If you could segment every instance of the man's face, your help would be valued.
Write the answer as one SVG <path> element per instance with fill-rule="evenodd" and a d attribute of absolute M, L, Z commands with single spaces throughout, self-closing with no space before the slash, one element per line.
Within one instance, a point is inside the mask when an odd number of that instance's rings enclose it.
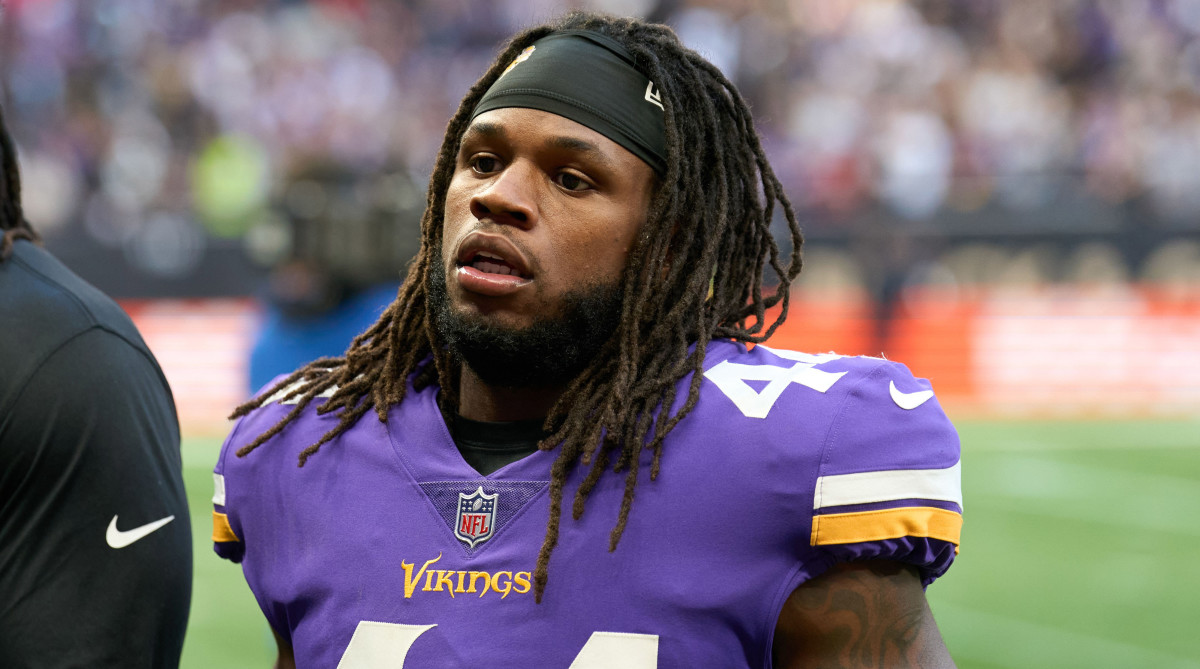
<path fill-rule="evenodd" d="M 629 252 L 645 219 L 655 180 L 651 167 L 603 135 L 566 118 L 539 110 L 507 108 L 482 113 L 468 128 L 460 145 L 455 172 L 447 192 L 441 253 L 444 274 L 435 279 L 434 302 L 443 298 L 437 293 L 444 285 L 446 318 L 439 316 L 439 328 L 452 322 L 502 333 L 521 333 L 573 318 L 578 328 L 590 311 L 605 305 L 611 310 Z M 550 352 L 543 350 L 526 353 L 545 356 Z"/>

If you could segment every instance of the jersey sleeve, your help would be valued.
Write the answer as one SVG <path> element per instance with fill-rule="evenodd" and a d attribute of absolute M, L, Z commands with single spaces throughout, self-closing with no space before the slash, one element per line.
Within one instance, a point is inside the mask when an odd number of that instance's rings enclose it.
<path fill-rule="evenodd" d="M 0 476 L 0 620 L 0 664 L 7 666 L 165 667 L 178 665 L 188 617 L 192 577 L 191 531 L 182 475 L 179 430 L 171 394 L 151 356 L 111 331 L 95 327 L 74 337 L 49 356 L 36 370 L 12 405 L 0 409 L 0 450 L 4 458 Z"/>
<path fill-rule="evenodd" d="M 227 491 L 226 466 L 227 459 L 236 457 L 235 451 L 239 448 L 239 438 L 240 430 L 246 418 L 242 417 L 237 422 L 222 446 L 213 474 L 212 521 L 213 528 L 212 533 L 213 548 L 218 556 L 236 563 L 242 562 L 245 552 L 240 519 L 235 510 L 235 506 L 230 506 Z"/>
<path fill-rule="evenodd" d="M 832 563 L 862 560 L 892 560 L 917 567 L 926 586 L 946 571 L 953 560 L 959 544 L 962 521 L 962 499 L 960 477 L 960 445 L 957 433 L 941 408 L 928 380 L 915 378 L 903 365 L 881 360 L 852 384 L 831 426 L 821 458 L 814 493 L 811 544 Z"/>
<path fill-rule="evenodd" d="M 212 539 L 214 552 L 220 557 L 241 565 L 246 582 L 271 628 L 283 639 L 290 642 L 290 629 L 284 605 L 270 594 L 278 585 L 271 580 L 279 577 L 278 562 L 289 560 L 285 555 L 295 544 L 288 543 L 293 524 L 282 522 L 297 491 L 285 484 L 284 472 L 296 472 L 298 453 L 308 442 L 302 429 L 297 441 L 289 441 L 287 431 L 246 457 L 239 457 L 237 451 L 274 426 L 292 410 L 296 402 L 281 399 L 290 388 L 272 394 L 260 407 L 237 420 L 222 447 L 213 471 Z M 271 393 L 285 376 L 280 376 L 263 388 L 259 393 Z"/>
<path fill-rule="evenodd" d="M 272 426 L 280 416 L 263 417 L 264 407 L 239 418 L 223 444 L 213 472 L 212 523 L 213 527 L 212 538 L 214 550 L 218 556 L 236 563 L 241 563 L 245 555 L 245 534 L 243 530 L 243 514 L 253 512 L 246 507 L 250 497 L 246 493 L 261 488 L 261 482 L 255 483 L 255 476 L 262 474 L 247 462 L 238 462 L 237 450 L 249 443 L 259 434 Z M 259 393 L 269 393 L 286 375 L 279 375 L 260 389 Z M 270 401 L 263 406 L 272 406 Z M 280 409 L 276 404 L 273 409 Z"/>

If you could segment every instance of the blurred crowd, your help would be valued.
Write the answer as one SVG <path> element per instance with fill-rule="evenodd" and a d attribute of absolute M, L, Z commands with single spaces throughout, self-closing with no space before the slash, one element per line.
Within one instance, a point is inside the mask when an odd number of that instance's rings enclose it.
<path fill-rule="evenodd" d="M 1029 225 L 1027 213 L 1064 199 L 1120 208 L 1132 203 L 1153 214 L 1154 227 L 1200 233 L 1200 0 L 388 0 L 7 0 L 0 15 L 0 63 L 5 109 L 20 147 L 28 215 L 48 237 L 84 235 L 97 245 L 125 250 L 125 258 L 151 274 L 187 275 L 211 239 L 243 239 L 252 255 L 268 265 L 290 252 L 289 217 L 352 217 L 354 212 L 326 210 L 342 200 L 414 216 L 442 133 L 458 101 L 512 32 L 575 6 L 642 16 L 672 24 L 685 42 L 721 67 L 750 100 L 777 172 L 814 231 L 835 230 L 863 210 L 885 211 L 898 222 L 927 222 L 947 212 L 1006 210 L 1013 225 Z M 313 162 L 334 163 L 353 174 L 367 175 L 354 198 L 327 198 L 286 178 Z M 1044 216 L 1035 225 L 1061 225 L 1053 216 Z"/>

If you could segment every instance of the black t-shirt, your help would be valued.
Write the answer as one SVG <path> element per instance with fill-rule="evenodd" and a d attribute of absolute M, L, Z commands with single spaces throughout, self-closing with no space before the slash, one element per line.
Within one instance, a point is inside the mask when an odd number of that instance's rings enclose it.
<path fill-rule="evenodd" d="M 502 422 L 475 421 L 455 414 L 450 431 L 459 450 L 466 462 L 484 477 L 505 466 L 537 451 L 537 443 L 548 434 L 542 430 L 543 419 Z"/>
<path fill-rule="evenodd" d="M 178 667 L 190 602 L 192 570 L 191 532 L 182 478 L 177 417 L 167 381 L 127 315 L 117 305 L 34 244 L 19 240 L 10 259 L 0 263 L 0 484 L 0 667 Z"/>

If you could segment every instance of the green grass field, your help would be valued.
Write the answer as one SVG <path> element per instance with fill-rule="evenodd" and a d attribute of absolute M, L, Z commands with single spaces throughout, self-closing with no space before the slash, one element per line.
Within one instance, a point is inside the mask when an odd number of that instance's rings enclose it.
<path fill-rule="evenodd" d="M 1200 636 L 1194 628 L 1200 620 L 1200 421 L 1120 422 L 957 421 L 964 445 L 963 479 L 966 517 L 960 555 L 947 577 L 931 586 L 928 594 L 944 635 L 960 669 L 1200 669 Z M 187 439 L 184 455 L 196 550 L 193 604 L 183 663 L 185 669 L 269 668 L 275 645 L 237 566 L 221 561 L 210 551 L 211 467 L 219 444 L 213 440 Z"/>

